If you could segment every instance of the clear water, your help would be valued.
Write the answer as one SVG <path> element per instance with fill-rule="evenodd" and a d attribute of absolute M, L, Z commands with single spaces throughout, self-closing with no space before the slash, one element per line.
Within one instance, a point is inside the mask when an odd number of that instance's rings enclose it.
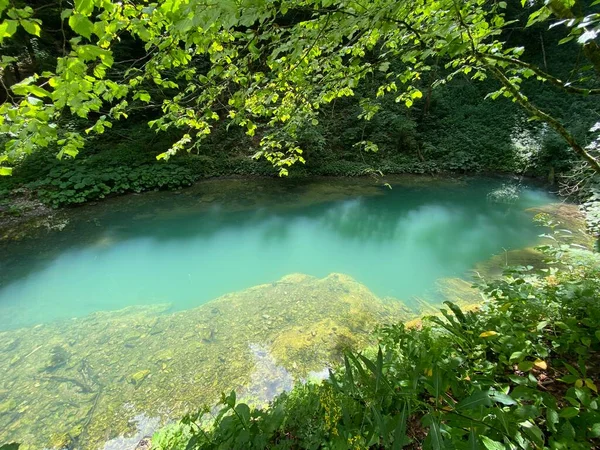
<path fill-rule="evenodd" d="M 475 264 L 505 250 L 520 248 L 534 244 L 540 231 L 532 222 L 532 214 L 525 209 L 553 202 L 553 197 L 541 189 L 525 188 L 514 204 L 499 204 L 488 201 L 488 194 L 503 183 L 497 180 L 473 179 L 463 181 L 394 179 L 391 190 L 373 181 L 324 181 L 311 184 L 277 180 L 224 182 L 201 185 L 181 194 L 159 193 L 110 201 L 103 204 L 73 211 L 70 225 L 63 232 L 50 234 L 43 239 L 3 245 L 0 266 L 0 329 L 9 329 L 85 315 L 95 311 L 119 309 L 129 305 L 169 303 L 175 311 L 194 307 L 226 293 L 277 280 L 285 275 L 297 272 L 322 277 L 333 272 L 349 274 L 381 297 L 395 297 L 410 305 L 415 297 L 426 296 L 437 278 L 464 276 Z"/>

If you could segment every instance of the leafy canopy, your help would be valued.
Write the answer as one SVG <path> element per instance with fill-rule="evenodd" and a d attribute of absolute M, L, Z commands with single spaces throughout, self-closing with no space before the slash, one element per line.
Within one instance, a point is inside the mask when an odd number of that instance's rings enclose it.
<path fill-rule="evenodd" d="M 338 98 L 352 96 L 358 84 L 377 71 L 385 74 L 375 97 L 390 95 L 409 108 L 422 94 L 419 87 L 422 76 L 440 62 L 447 64 L 449 76 L 436 81 L 440 83 L 460 73 L 479 80 L 492 75 L 500 81 L 501 89 L 491 95 L 511 97 L 533 116 L 552 126 L 589 165 L 600 172 L 598 160 L 577 142 L 560 122 L 533 105 L 519 89 L 523 78 L 535 77 L 574 94 L 597 95 L 600 90 L 570 85 L 521 60 L 524 48 L 511 48 L 503 42 L 506 2 L 482 0 L 424 0 L 408 1 L 380 0 L 169 0 L 152 3 L 143 1 L 75 0 L 72 8 L 60 10 L 64 40 L 64 54 L 57 59 L 55 71 L 42 71 L 10 87 L 9 99 L 0 106 L 0 134 L 9 137 L 0 156 L 0 174 L 10 174 L 10 165 L 35 149 L 55 144 L 60 148 L 59 157 L 74 157 L 85 144 L 84 135 L 64 125 L 65 118 L 73 116 L 91 120 L 85 133 L 101 133 L 115 121 L 126 118 L 133 108 L 159 104 L 163 114 L 148 123 L 155 130 L 182 129 L 182 138 L 158 158 L 165 159 L 179 151 L 200 146 L 216 121 L 225 119 L 260 140 L 260 150 L 255 156 L 268 158 L 284 175 L 291 164 L 304 161 L 297 136 L 301 128 L 318 122 L 318 108 Z M 560 18 L 555 24 L 566 28 L 566 40 L 577 40 L 594 69 L 600 72 L 600 51 L 595 40 L 600 28 L 600 13 L 577 13 L 573 0 L 548 0 L 529 17 L 529 24 Z M 19 28 L 36 37 L 44 32 L 44 25 L 31 7 L 15 7 L 6 0 L 0 0 L 0 44 L 12 38 Z M 125 61 L 115 61 L 115 51 L 124 39 L 135 40 L 144 50 L 141 56 Z M 376 98 L 362 101 L 362 119 L 370 119 L 379 108 Z M 15 58 L 2 56 L 0 69 L 15 63 Z M 365 150 L 377 150 L 372 142 L 360 142 Z"/>

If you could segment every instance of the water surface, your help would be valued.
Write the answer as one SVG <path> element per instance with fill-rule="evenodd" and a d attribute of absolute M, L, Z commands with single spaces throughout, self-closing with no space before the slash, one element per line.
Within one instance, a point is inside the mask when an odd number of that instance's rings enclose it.
<path fill-rule="evenodd" d="M 190 308 L 229 292 L 276 280 L 289 273 L 301 273 L 322 277 L 334 272 L 347 274 L 369 287 L 377 296 L 398 298 L 411 306 L 415 297 L 425 297 L 437 279 L 465 275 L 477 263 L 499 252 L 533 245 L 540 232 L 525 209 L 551 202 L 553 197 L 541 189 L 524 188 L 516 202 L 508 204 L 490 202 L 488 196 L 504 182 L 484 179 L 410 181 L 395 179 L 392 190 L 375 181 L 322 181 L 308 184 L 276 180 L 222 182 L 202 185 L 180 195 L 161 193 L 74 210 L 72 222 L 63 232 L 49 235 L 42 241 L 20 243 L 3 248 L 0 270 L 0 330 L 86 315 L 94 311 L 118 309 L 128 305 L 171 304 L 174 311 Z"/>

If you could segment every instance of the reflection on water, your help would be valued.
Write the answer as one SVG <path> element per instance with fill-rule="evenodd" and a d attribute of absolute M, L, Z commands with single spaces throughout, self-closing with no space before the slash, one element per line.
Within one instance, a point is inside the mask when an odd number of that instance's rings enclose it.
<path fill-rule="evenodd" d="M 412 319 L 447 299 L 463 304 L 479 302 L 479 294 L 462 278 L 477 264 L 495 254 L 535 244 L 538 232 L 525 209 L 544 205 L 551 198 L 538 190 L 525 190 L 513 204 L 491 204 L 485 197 L 498 183 L 484 180 L 463 182 L 397 184 L 391 192 L 362 181 L 282 186 L 269 183 L 206 183 L 176 196 L 169 194 L 130 197 L 79 211 L 67 231 L 16 244 L 4 244 L 0 273 L 0 330 L 0 359 L 0 443 L 13 440 L 24 442 L 23 449 L 60 448 L 131 450 L 155 428 L 205 404 L 212 405 L 222 392 L 237 391 L 244 401 L 260 406 L 298 381 L 327 376 L 326 365 L 336 362 L 345 348 L 360 348 L 373 343 L 373 329 L 379 324 Z M 494 259 L 484 267 L 492 273 L 501 263 Z"/>

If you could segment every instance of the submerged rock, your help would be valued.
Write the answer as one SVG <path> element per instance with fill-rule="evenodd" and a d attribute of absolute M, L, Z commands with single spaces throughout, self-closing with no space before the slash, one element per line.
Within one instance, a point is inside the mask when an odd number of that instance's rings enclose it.
<path fill-rule="evenodd" d="M 141 370 L 129 376 L 128 381 L 132 384 L 136 386 L 138 386 L 151 374 L 151 370 Z"/>
<path fill-rule="evenodd" d="M 147 437 L 143 439 L 142 439 L 135 448 L 135 450 L 151 450 L 151 437 Z"/>
<path fill-rule="evenodd" d="M 87 317 L 48 325 L 12 331 L 9 336 L 0 334 L 0 354 L 0 390 L 7 388 L 0 398 L 0 427 L 3 439 L 23 442 L 22 450 L 36 450 L 53 445 L 49 437 L 74 436 L 80 450 L 114 449 L 133 450 L 144 437 L 153 433 L 149 426 L 140 431 L 140 423 L 131 420 L 137 416 L 152 417 L 154 427 L 216 401 L 221 393 L 236 389 L 240 394 L 240 400 L 255 404 L 263 404 L 298 381 L 324 372 L 325 364 L 336 360 L 345 349 L 362 347 L 374 343 L 373 329 L 379 324 L 409 319 L 414 316 L 401 301 L 382 301 L 364 286 L 344 274 L 333 274 L 322 279 L 300 274 L 292 274 L 275 282 L 228 294 L 194 309 L 167 314 L 165 306 L 129 308 L 120 311 L 95 313 Z M 46 373 L 40 373 L 39 355 L 46 355 Z"/>
<path fill-rule="evenodd" d="M 69 352 L 62 346 L 54 346 L 50 351 L 50 358 L 48 362 L 44 368 L 44 371 L 52 372 L 63 366 L 67 364 L 70 356 Z"/>

